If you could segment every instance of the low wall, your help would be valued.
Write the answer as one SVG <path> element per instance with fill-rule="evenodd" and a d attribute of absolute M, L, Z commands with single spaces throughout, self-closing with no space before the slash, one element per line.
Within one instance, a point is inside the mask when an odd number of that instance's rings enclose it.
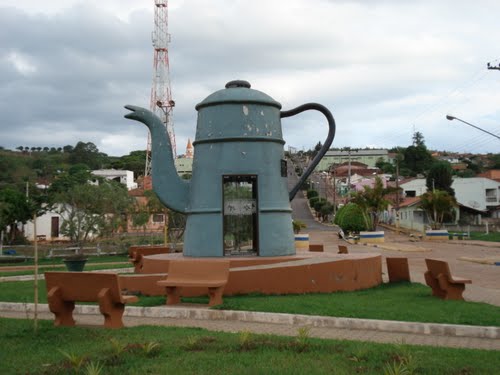
<path fill-rule="evenodd" d="M 224 295 L 232 295 L 253 293 L 272 294 L 295 294 L 321 292 L 351 291 L 370 288 L 382 284 L 382 259 L 380 254 L 369 254 L 325 255 L 318 253 L 322 255 L 312 255 L 300 257 L 250 258 L 230 259 L 230 272 L 228 282 L 224 291 Z M 171 259 L 181 259 L 176 254 L 144 256 L 144 265 L 141 274 L 120 276 L 121 287 L 131 292 L 140 292 L 146 295 L 165 295 L 165 290 L 156 286 L 156 281 L 164 279 L 168 270 L 168 264 Z M 207 288 L 183 288 L 182 295 L 186 296 L 207 295 Z M 221 258 L 222 262 L 228 258 Z"/>

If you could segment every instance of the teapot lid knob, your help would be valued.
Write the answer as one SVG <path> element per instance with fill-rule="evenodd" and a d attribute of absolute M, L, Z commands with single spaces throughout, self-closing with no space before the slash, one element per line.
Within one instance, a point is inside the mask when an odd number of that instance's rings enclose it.
<path fill-rule="evenodd" d="M 237 87 L 250 88 L 251 86 L 251 85 L 248 81 L 242 80 L 235 80 L 228 82 L 225 86 L 225 88 L 239 88 Z"/>

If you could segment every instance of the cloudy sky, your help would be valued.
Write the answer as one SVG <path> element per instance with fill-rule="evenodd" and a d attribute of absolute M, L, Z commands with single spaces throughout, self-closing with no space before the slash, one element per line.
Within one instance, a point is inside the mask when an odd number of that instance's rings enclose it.
<path fill-rule="evenodd" d="M 196 123 L 195 105 L 233 79 L 247 79 L 254 88 L 270 95 L 288 109 L 307 102 L 319 102 L 331 110 L 337 122 L 337 132 L 333 145 L 337 147 L 380 147 L 409 146 L 415 130 L 421 132 L 429 149 L 477 153 L 500 152 L 500 140 L 458 121 L 446 121 L 445 114 L 450 114 L 500 136 L 500 70 L 488 70 L 485 64 L 500 65 L 500 1 L 424 0 L 420 1 L 386 0 L 169 0 L 169 51 L 171 87 L 176 106 L 173 114 L 178 153 L 183 153 L 188 138 L 194 139 Z M 101 152 L 118 156 L 146 148 L 147 130 L 143 125 L 123 118 L 125 103 L 149 107 L 152 78 L 153 54 L 151 35 L 153 28 L 153 0 L 0 0 L 0 146 L 13 149 L 19 146 L 61 147 L 82 141 L 95 143 Z M 283 121 L 284 137 L 289 146 L 308 149 L 326 137 L 327 127 L 322 115 L 311 112 Z"/>

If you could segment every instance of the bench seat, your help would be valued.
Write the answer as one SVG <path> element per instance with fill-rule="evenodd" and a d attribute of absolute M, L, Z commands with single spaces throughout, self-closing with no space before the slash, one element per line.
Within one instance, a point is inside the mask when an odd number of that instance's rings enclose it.
<path fill-rule="evenodd" d="M 122 295 L 118 274 L 112 273 L 73 272 L 45 272 L 45 276 L 47 292 L 47 297 L 50 311 L 55 315 L 54 326 L 74 326 L 75 322 L 73 318 L 73 313 L 75 302 L 98 302 L 101 314 L 104 316 L 104 327 L 109 328 L 119 328 L 123 327 L 123 323 L 122 318 L 125 304 L 139 301 L 136 296 L 132 296 Z"/>
<path fill-rule="evenodd" d="M 170 260 L 167 279 L 158 281 L 157 286 L 165 287 L 167 298 L 167 305 L 179 304 L 183 287 L 199 287 L 208 288 L 208 294 L 210 299 L 209 306 L 214 306 L 222 303 L 222 295 L 229 276 L 229 261 L 225 260 Z"/>
<path fill-rule="evenodd" d="M 427 285 L 432 288 L 432 295 L 447 300 L 464 300 L 462 295 L 465 288 L 465 284 L 469 284 L 473 282 L 469 279 L 453 276 L 450 271 L 448 262 L 434 259 L 425 259 L 427 270 L 424 275 Z"/>

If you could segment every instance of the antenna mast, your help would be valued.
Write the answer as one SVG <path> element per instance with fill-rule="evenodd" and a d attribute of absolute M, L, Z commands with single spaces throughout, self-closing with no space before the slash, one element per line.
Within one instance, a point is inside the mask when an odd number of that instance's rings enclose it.
<path fill-rule="evenodd" d="M 152 33 L 152 41 L 154 52 L 153 75 L 150 108 L 164 123 L 170 138 L 174 159 L 176 156 L 176 146 L 172 112 L 175 102 L 172 100 L 170 82 L 168 50 L 168 45 L 170 42 L 170 35 L 168 32 L 168 0 L 153 0 L 154 4 L 154 29 Z M 145 176 L 146 177 L 151 175 L 151 135 L 149 132 L 146 155 Z"/>

